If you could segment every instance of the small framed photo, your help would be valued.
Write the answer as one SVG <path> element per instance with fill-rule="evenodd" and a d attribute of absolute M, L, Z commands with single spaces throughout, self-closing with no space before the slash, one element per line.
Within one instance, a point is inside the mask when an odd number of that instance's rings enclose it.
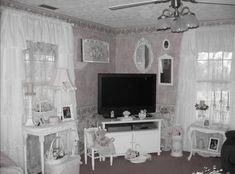
<path fill-rule="evenodd" d="M 219 138 L 211 137 L 209 141 L 208 150 L 214 151 L 218 151 L 219 143 Z"/>
<path fill-rule="evenodd" d="M 204 126 L 205 127 L 209 127 L 210 123 L 208 119 L 205 119 L 203 124 Z"/>
<path fill-rule="evenodd" d="M 65 106 L 62 108 L 63 112 L 63 120 L 66 120 L 64 121 L 69 120 L 73 120 L 74 119 L 73 116 L 72 109 L 72 105 L 68 105 L 66 106 Z"/>

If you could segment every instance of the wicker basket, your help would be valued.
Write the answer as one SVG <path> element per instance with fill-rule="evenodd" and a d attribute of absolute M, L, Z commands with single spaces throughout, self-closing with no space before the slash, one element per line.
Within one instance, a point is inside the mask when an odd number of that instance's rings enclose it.
<path fill-rule="evenodd" d="M 147 153 L 144 153 L 141 146 L 138 144 L 136 144 L 135 147 L 134 151 L 133 149 L 128 149 L 127 153 L 126 151 L 125 159 L 129 160 L 132 163 L 142 163 L 146 161 L 147 160 L 151 160 L 151 155 Z"/>
<path fill-rule="evenodd" d="M 64 147 L 60 136 L 58 136 L 54 138 L 51 143 L 50 148 L 46 153 L 46 163 L 51 164 L 55 164 L 62 163 L 65 159 L 66 161 L 67 155 L 65 155 Z"/>

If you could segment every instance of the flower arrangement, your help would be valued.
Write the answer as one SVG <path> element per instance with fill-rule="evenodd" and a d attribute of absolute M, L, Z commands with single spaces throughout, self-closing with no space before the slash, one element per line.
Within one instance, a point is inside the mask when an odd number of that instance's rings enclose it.
<path fill-rule="evenodd" d="M 204 100 L 201 100 L 199 104 L 196 103 L 195 106 L 196 110 L 204 110 L 204 111 L 208 109 L 209 107 L 210 106 L 206 105 Z"/>

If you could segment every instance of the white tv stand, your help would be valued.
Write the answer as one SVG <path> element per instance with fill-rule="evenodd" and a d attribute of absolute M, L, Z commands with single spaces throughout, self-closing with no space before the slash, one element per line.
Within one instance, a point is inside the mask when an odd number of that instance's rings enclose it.
<path fill-rule="evenodd" d="M 142 120 L 138 118 L 133 118 L 133 120 L 123 121 L 117 118 L 113 119 L 106 119 L 102 121 L 102 128 L 108 129 L 107 130 L 107 136 L 115 138 L 114 144 L 115 146 L 116 152 L 116 156 L 121 156 L 125 155 L 126 151 L 130 148 L 135 150 L 136 146 L 136 145 L 140 145 L 141 149 L 138 149 L 145 153 L 158 153 L 158 155 L 160 155 L 161 149 L 160 150 L 161 130 L 161 119 L 159 119 L 153 116 L 154 117 L 148 117 Z"/>

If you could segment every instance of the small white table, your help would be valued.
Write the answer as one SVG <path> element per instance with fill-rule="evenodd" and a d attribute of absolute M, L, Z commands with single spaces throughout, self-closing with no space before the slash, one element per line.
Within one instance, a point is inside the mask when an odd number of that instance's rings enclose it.
<path fill-rule="evenodd" d="M 24 150 L 25 174 L 27 174 L 27 139 L 28 135 L 32 135 L 40 137 L 39 138 L 40 145 L 40 149 L 41 155 L 40 153 L 41 159 L 41 166 L 42 174 L 44 174 L 45 170 L 44 161 L 44 140 L 45 136 L 56 133 L 58 135 L 59 132 L 68 131 L 77 130 L 76 123 L 78 121 L 74 120 L 70 120 L 72 121 L 65 121 L 57 124 L 51 125 L 49 124 L 42 127 L 30 126 L 23 126 L 24 144 Z M 70 139 L 71 138 L 67 138 L 67 143 L 69 143 Z"/>
<path fill-rule="evenodd" d="M 209 154 L 213 156 L 220 156 L 220 152 L 218 151 L 211 151 L 207 149 L 201 149 L 194 147 L 194 143 L 193 143 L 196 139 L 196 135 L 195 133 L 196 131 L 201 132 L 207 134 L 212 134 L 217 133 L 222 135 L 223 137 L 222 144 L 225 141 L 226 137 L 225 138 L 225 133 L 228 129 L 229 128 L 225 126 L 213 125 L 212 123 L 212 125 L 208 127 L 204 127 L 201 123 L 196 123 L 198 122 L 191 124 L 188 130 L 188 137 L 191 150 L 190 149 L 190 154 L 188 158 L 188 160 L 190 160 L 193 154 L 197 152 L 205 153 Z"/>

